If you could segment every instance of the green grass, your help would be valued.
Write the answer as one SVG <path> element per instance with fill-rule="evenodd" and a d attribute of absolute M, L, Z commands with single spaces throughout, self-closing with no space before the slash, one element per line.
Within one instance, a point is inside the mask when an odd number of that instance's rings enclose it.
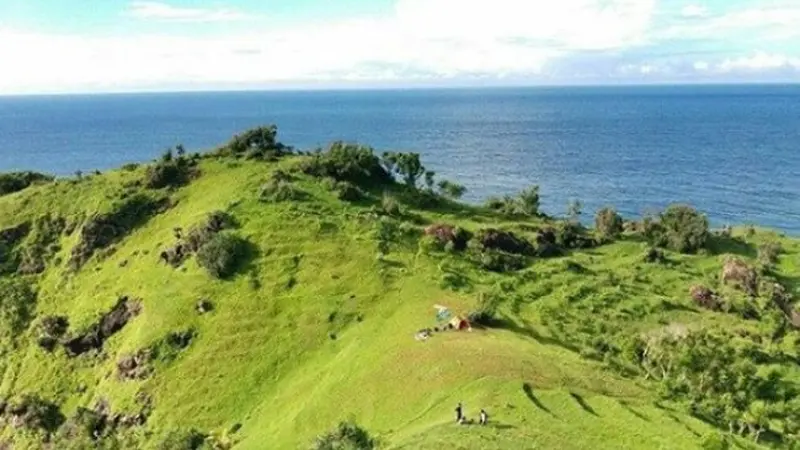
<path fill-rule="evenodd" d="M 713 427 L 688 415 L 681 405 L 657 404 L 656 384 L 637 378 L 624 378 L 605 363 L 580 356 L 569 331 L 552 328 L 552 311 L 566 311 L 574 317 L 612 317 L 623 331 L 632 335 L 679 323 L 692 327 L 743 322 L 734 316 L 694 310 L 688 295 L 689 285 L 700 282 L 717 287 L 721 255 L 682 256 L 669 253 L 670 266 L 641 263 L 644 245 L 633 238 L 559 258 L 535 261 L 518 274 L 488 274 L 457 256 L 419 254 L 413 238 L 394 243 L 384 261 L 378 261 L 373 219 L 366 217 L 367 206 L 343 203 L 314 180 L 303 178 L 293 183 L 309 195 L 302 202 L 260 202 L 259 189 L 274 169 L 291 164 L 203 160 L 199 179 L 171 194 L 178 204 L 131 232 L 104 258 L 96 255 L 76 273 L 51 261 L 45 273 L 29 280 L 39 288 L 37 315 L 68 315 L 71 330 L 82 330 L 113 305 L 120 294 L 143 299 L 144 311 L 104 345 L 104 358 L 86 356 L 70 360 L 61 350 L 51 355 L 36 347 L 32 330 L 3 357 L 0 397 L 35 392 L 58 403 L 67 417 L 106 398 L 114 411 L 135 411 L 138 391 L 152 396 L 154 408 L 138 446 L 153 448 L 168 430 L 193 427 L 204 432 L 221 432 L 241 423 L 241 430 L 231 435 L 238 449 L 305 449 L 315 436 L 352 416 L 390 449 L 462 448 L 467 449 L 549 448 L 652 449 L 697 448 Z M 0 198 L 0 229 L 49 213 L 77 221 L 108 209 L 125 184 L 141 176 L 143 168 L 133 172 L 117 171 L 79 181 L 57 181 Z M 241 223 L 237 232 L 258 250 L 230 280 L 214 280 L 191 258 L 178 270 L 159 262 L 158 253 L 175 242 L 174 227 L 188 228 L 216 209 L 229 212 Z M 435 303 L 466 312 L 476 305 L 478 293 L 500 289 L 511 293 L 500 309 L 506 318 L 505 328 L 436 334 L 425 343 L 412 338 L 418 329 L 433 325 Z M 144 381 L 118 381 L 114 370 L 117 358 L 153 344 L 170 332 L 190 327 L 199 332 L 191 345 L 172 362 L 157 362 L 154 376 Z M 536 221 L 510 220 L 473 207 L 455 205 L 432 212 L 403 206 L 404 211 L 422 224 L 443 221 L 477 231 L 480 227 L 536 225 Z M 785 249 L 778 268 L 791 288 L 800 286 L 800 241 L 780 237 Z M 453 408 L 462 400 L 471 419 L 484 407 L 492 417 L 490 427 L 454 425 Z M 0 442 L 7 440 L 22 448 L 40 448 L 39 440 L 0 423 Z M 762 231 L 739 247 L 722 246 L 754 259 L 755 245 L 769 234 Z M 67 262 L 78 232 L 62 239 L 58 258 Z M 442 286 L 445 272 L 458 273 L 463 283 L 457 291 Z M 211 299 L 216 310 L 203 316 L 193 309 L 199 299 Z M 567 260 L 581 265 L 582 271 L 568 270 Z M 532 385 L 534 399 L 525 394 L 523 382 Z M 748 441 L 737 439 L 737 444 L 748 449 Z"/>

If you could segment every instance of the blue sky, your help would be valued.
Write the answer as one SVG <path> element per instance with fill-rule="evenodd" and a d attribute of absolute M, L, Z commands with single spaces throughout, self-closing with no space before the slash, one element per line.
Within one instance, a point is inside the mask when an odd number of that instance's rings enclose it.
<path fill-rule="evenodd" d="M 769 82 L 800 82 L 800 0 L 234 0 L 175 0 L 153 1 L 123 0 L 0 0 L 0 94 L 166 90 L 493 85 Z"/>

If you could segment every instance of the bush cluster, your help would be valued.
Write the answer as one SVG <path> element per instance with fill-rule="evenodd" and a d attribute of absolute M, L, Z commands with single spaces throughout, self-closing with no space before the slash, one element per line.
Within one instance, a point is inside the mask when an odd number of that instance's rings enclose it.
<path fill-rule="evenodd" d="M 372 450 L 377 448 L 377 443 L 364 428 L 353 422 L 342 422 L 333 430 L 316 438 L 312 446 L 312 450 Z"/>
<path fill-rule="evenodd" d="M 644 236 L 653 246 L 665 248 L 682 253 L 695 253 L 706 246 L 709 235 L 709 226 L 707 218 L 690 206 L 682 205 L 671 205 L 656 218 L 648 217 L 643 220 L 642 226 Z"/>
<path fill-rule="evenodd" d="M 608 207 L 600 209 L 596 214 L 595 219 L 595 227 L 600 236 L 606 239 L 613 239 L 619 236 L 623 230 L 623 218 L 617 213 L 615 209 Z"/>
<path fill-rule="evenodd" d="M 466 193 L 467 189 L 462 185 L 446 180 L 442 180 L 438 183 L 438 187 L 441 194 L 452 199 L 456 200 L 461 198 Z"/>
<path fill-rule="evenodd" d="M 301 163 L 300 167 L 301 171 L 309 175 L 322 178 L 328 177 L 338 181 L 346 181 L 361 186 L 369 186 L 382 184 L 392 179 L 381 164 L 379 158 L 374 153 L 373 148 L 341 142 L 334 142 L 326 152 L 315 153 L 309 158 Z"/>
<path fill-rule="evenodd" d="M 295 186 L 291 182 L 278 179 L 272 179 L 260 187 L 259 198 L 261 201 L 272 202 L 278 202 L 302 200 L 305 196 L 304 192 Z"/>
<path fill-rule="evenodd" d="M 218 154 L 239 157 L 244 157 L 248 159 L 267 160 L 274 160 L 292 153 L 292 149 L 277 141 L 277 127 L 274 125 L 267 125 L 254 128 L 246 131 L 239 135 L 234 136 L 228 144 L 218 151 Z"/>
<path fill-rule="evenodd" d="M 196 164 L 196 160 L 186 157 L 182 146 L 178 145 L 176 149 L 177 156 L 173 155 L 173 149 L 168 149 L 156 163 L 147 167 L 144 182 L 145 186 L 150 189 L 159 189 L 169 187 L 179 187 L 188 183 L 197 173 Z"/>
<path fill-rule="evenodd" d="M 33 317 L 36 301 L 36 294 L 32 290 L 30 284 L 15 278 L 0 278 L 0 339 L 5 338 L 11 340 L 23 332 L 28 326 Z"/>
<path fill-rule="evenodd" d="M 51 182 L 55 179 L 52 176 L 34 172 L 26 171 L 24 172 L 18 172 L 4 173 L 0 174 L 0 196 L 9 194 L 20 191 L 25 189 L 33 184 Z"/>
<path fill-rule="evenodd" d="M 532 217 L 540 215 L 540 202 L 539 187 L 534 185 L 523 190 L 515 196 L 507 195 L 502 198 L 493 197 L 488 199 L 486 205 L 488 208 L 509 216 L 523 216 Z"/>
<path fill-rule="evenodd" d="M 199 265 L 207 270 L 209 274 L 216 278 L 225 278 L 234 274 L 238 265 L 245 256 L 247 250 L 246 241 L 232 233 L 225 233 L 223 232 L 215 235 L 207 242 L 200 247 L 197 253 L 197 260 Z"/>

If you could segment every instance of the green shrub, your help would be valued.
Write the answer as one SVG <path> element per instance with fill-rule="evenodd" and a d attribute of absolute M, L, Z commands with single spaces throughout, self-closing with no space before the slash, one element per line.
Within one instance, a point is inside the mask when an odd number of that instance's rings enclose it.
<path fill-rule="evenodd" d="M 531 217 L 539 215 L 540 200 L 539 191 L 539 187 L 534 185 L 525 189 L 515 196 L 507 195 L 501 198 L 495 197 L 490 197 L 486 203 L 487 208 L 494 210 L 502 214 L 512 216 L 526 216 Z"/>
<path fill-rule="evenodd" d="M 424 175 L 427 175 L 427 180 L 431 186 L 433 183 L 433 171 L 430 176 L 426 174 L 426 168 L 422 165 L 419 153 L 408 153 L 386 152 L 382 155 L 381 162 L 386 172 L 390 174 L 396 174 L 401 177 L 405 184 L 409 187 L 416 188 L 418 179 Z"/>
<path fill-rule="evenodd" d="M 277 141 L 277 127 L 273 125 L 257 127 L 246 131 L 239 135 L 234 136 L 230 142 L 220 150 L 219 154 L 240 157 L 244 157 L 251 159 L 273 160 L 292 153 L 292 149 Z"/>
<path fill-rule="evenodd" d="M 7 408 L 7 412 L 14 416 L 19 424 L 30 430 L 41 430 L 47 432 L 53 433 L 65 422 L 65 418 L 57 404 L 33 394 L 31 395 L 25 394 L 18 401 L 14 402 Z"/>
<path fill-rule="evenodd" d="M 197 174 L 195 162 L 183 156 L 173 157 L 171 148 L 162 156 L 161 160 L 147 167 L 144 182 L 145 186 L 150 189 L 159 189 L 169 187 L 179 187 L 186 184 Z"/>
<path fill-rule="evenodd" d="M 360 186 L 367 186 L 386 183 L 392 179 L 380 163 L 372 148 L 353 144 L 348 144 L 341 142 L 334 142 L 326 152 L 317 153 L 302 162 L 300 166 L 301 171 L 309 175 L 322 178 L 329 177 L 339 181 L 348 181 Z"/>
<path fill-rule="evenodd" d="M 429 255 L 435 253 L 442 252 L 444 249 L 445 243 L 436 237 L 437 236 L 426 235 L 419 240 L 418 244 L 418 248 L 420 253 Z"/>
<path fill-rule="evenodd" d="M 401 215 L 401 209 L 399 204 L 396 199 L 392 196 L 388 194 L 384 194 L 382 198 L 381 207 L 383 213 L 389 216 L 396 217 Z"/>
<path fill-rule="evenodd" d="M 540 200 L 539 187 L 534 185 L 525 189 L 518 194 L 517 201 L 517 214 L 528 216 L 535 216 L 539 215 Z"/>
<path fill-rule="evenodd" d="M 27 171 L 25 172 L 18 172 L 4 173 L 0 174 L 0 196 L 17 192 L 25 189 L 34 184 L 51 182 L 55 179 L 52 176 L 34 172 Z"/>
<path fill-rule="evenodd" d="M 338 199 L 344 201 L 350 202 L 354 202 L 362 200 L 366 198 L 366 194 L 359 188 L 355 185 L 349 182 L 345 181 L 339 181 L 341 182 L 336 182 L 334 190 Z"/>
<path fill-rule="evenodd" d="M 527 261 L 524 256 L 507 253 L 495 250 L 485 250 L 479 254 L 478 263 L 484 269 L 489 271 L 501 273 L 512 272 L 523 269 L 526 265 Z"/>
<path fill-rule="evenodd" d="M 305 195 L 303 191 L 297 188 L 291 183 L 287 181 L 276 179 L 272 179 L 262 186 L 259 193 L 259 197 L 260 201 L 273 202 L 298 201 L 303 199 Z"/>
<path fill-rule="evenodd" d="M 23 332 L 28 326 L 33 317 L 36 300 L 36 295 L 31 289 L 31 284 L 15 278 L 0 278 L 0 337 L 13 338 Z M 7 336 L 3 336 L 6 331 L 11 334 Z"/>
<path fill-rule="evenodd" d="M 206 243 L 201 246 L 197 253 L 197 260 L 199 265 L 207 270 L 209 274 L 216 278 L 225 278 L 234 274 L 239 264 L 245 255 L 246 249 L 246 241 L 232 233 L 218 233 Z"/>
<path fill-rule="evenodd" d="M 643 220 L 642 227 L 645 238 L 654 246 L 667 248 L 680 253 L 695 253 L 706 245 L 709 235 L 709 227 L 707 218 L 690 206 L 682 205 L 672 205 L 659 215 L 658 220 L 648 217 Z"/>
<path fill-rule="evenodd" d="M 157 449 L 160 450 L 199 450 L 204 444 L 206 439 L 206 435 L 194 429 L 190 429 L 186 430 L 175 430 L 168 432 L 162 441 L 158 444 Z"/>
<path fill-rule="evenodd" d="M 618 237 L 623 232 L 623 219 L 613 208 L 607 207 L 598 211 L 595 217 L 595 227 L 602 237 L 609 239 Z"/>
<path fill-rule="evenodd" d="M 374 234 L 377 242 L 378 250 L 381 254 L 388 254 L 390 249 L 390 245 L 398 239 L 399 227 L 396 222 L 386 217 L 383 217 L 377 222 Z"/>
<path fill-rule="evenodd" d="M 441 180 L 438 184 L 439 191 L 443 195 L 453 199 L 460 199 L 466 193 L 467 189 L 462 185 L 446 180 Z"/>
<path fill-rule="evenodd" d="M 377 448 L 377 444 L 367 431 L 352 421 L 347 422 L 342 422 L 333 430 L 316 438 L 312 446 L 312 450 L 372 450 Z"/>
<path fill-rule="evenodd" d="M 780 243 L 775 241 L 769 241 L 758 246 L 758 263 L 764 267 L 770 268 L 777 264 L 779 256 L 782 252 L 782 248 Z"/>
<path fill-rule="evenodd" d="M 726 450 L 730 449 L 730 444 L 727 438 L 718 432 L 711 432 L 703 437 L 702 441 L 701 446 L 703 450 Z"/>

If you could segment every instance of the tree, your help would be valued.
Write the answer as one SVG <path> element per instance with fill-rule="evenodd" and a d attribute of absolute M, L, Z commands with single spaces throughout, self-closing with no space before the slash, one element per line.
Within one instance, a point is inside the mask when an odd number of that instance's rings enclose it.
<path fill-rule="evenodd" d="M 435 172 L 433 171 L 426 171 L 424 175 L 425 177 L 425 183 L 428 190 L 433 191 L 433 190 L 435 183 L 434 176 L 435 178 Z"/>
<path fill-rule="evenodd" d="M 603 237 L 612 238 L 617 237 L 623 230 L 623 219 L 613 208 L 605 207 L 598 211 L 595 217 L 595 228 Z"/>
<path fill-rule="evenodd" d="M 453 199 L 459 199 L 466 193 L 466 188 L 462 185 L 445 180 L 441 180 L 438 184 L 438 188 L 442 194 Z"/>
<path fill-rule="evenodd" d="M 416 189 L 418 179 L 426 173 L 426 168 L 422 165 L 419 153 L 405 153 L 387 152 L 383 154 L 381 161 L 388 173 L 395 173 L 401 177 L 406 185 Z"/>
<path fill-rule="evenodd" d="M 670 205 L 660 216 L 660 222 L 663 228 L 664 238 L 668 247 L 673 250 L 683 253 L 693 253 L 706 245 L 709 233 L 709 225 L 706 217 L 690 206 L 686 205 Z"/>
<path fill-rule="evenodd" d="M 539 186 L 533 185 L 521 191 L 517 198 L 518 214 L 531 216 L 535 216 L 539 214 L 540 201 Z"/>
<path fill-rule="evenodd" d="M 372 450 L 377 448 L 377 444 L 367 431 L 352 421 L 342 422 L 333 430 L 317 438 L 312 446 L 312 450 Z"/>
<path fill-rule="evenodd" d="M 580 218 L 582 214 L 582 203 L 578 199 L 573 199 L 568 203 L 567 210 L 567 214 L 570 220 L 574 222 L 579 222 Z"/>

